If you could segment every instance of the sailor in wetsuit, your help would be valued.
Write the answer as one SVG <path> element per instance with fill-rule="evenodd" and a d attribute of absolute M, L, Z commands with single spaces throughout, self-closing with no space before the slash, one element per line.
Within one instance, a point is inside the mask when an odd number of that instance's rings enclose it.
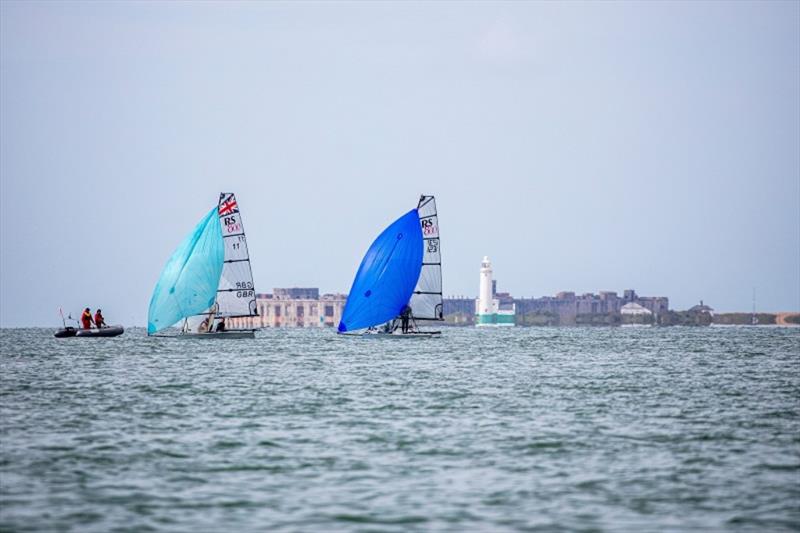
<path fill-rule="evenodd" d="M 400 317 L 401 319 L 401 326 L 403 334 L 408 333 L 409 328 L 409 324 L 412 313 L 412 309 L 409 305 L 405 305 L 401 311 Z"/>

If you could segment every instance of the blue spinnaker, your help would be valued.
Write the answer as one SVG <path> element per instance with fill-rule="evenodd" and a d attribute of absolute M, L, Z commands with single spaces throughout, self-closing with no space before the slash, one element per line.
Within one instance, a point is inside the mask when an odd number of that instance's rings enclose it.
<path fill-rule="evenodd" d="M 180 245 L 167 262 L 155 287 L 150 303 L 148 315 L 148 334 L 152 334 L 171 326 L 184 318 L 204 312 L 214 304 L 224 261 L 224 244 L 216 205 L 199 223 Z"/>
<path fill-rule="evenodd" d="M 386 228 L 373 242 L 362 261 L 350 290 L 341 321 L 338 327 L 339 332 L 351 331 L 381 324 L 397 317 L 410 299 L 419 277 L 422 265 L 423 242 L 417 210 L 413 209 Z"/>

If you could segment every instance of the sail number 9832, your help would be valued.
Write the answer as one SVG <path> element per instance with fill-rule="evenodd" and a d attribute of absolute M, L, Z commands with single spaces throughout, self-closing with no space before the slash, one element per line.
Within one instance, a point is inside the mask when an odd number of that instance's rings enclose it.
<path fill-rule="evenodd" d="M 241 281 L 235 283 L 236 292 L 236 296 L 240 298 L 254 297 L 253 282 L 249 281 Z"/>

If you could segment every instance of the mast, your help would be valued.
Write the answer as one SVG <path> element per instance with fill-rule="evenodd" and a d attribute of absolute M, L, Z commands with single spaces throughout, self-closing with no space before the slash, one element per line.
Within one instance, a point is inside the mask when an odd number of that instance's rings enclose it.
<path fill-rule="evenodd" d="M 217 308 L 215 316 L 219 318 L 232 317 L 247 317 L 256 315 L 255 291 L 249 255 L 245 233 L 238 204 L 233 193 L 221 193 L 218 206 L 218 213 L 224 247 L 224 256 L 223 265 L 216 296 L 216 302 Z"/>
<path fill-rule="evenodd" d="M 418 281 L 409 303 L 412 309 L 413 319 L 417 321 L 443 321 L 443 303 L 440 238 L 438 219 L 435 197 L 431 196 L 421 195 L 417 208 L 423 241 L 423 253 L 422 266 Z"/>

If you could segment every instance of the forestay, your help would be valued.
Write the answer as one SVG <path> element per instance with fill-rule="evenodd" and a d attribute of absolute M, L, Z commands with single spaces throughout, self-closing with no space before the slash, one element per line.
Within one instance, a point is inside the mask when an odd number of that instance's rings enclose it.
<path fill-rule="evenodd" d="M 218 208 L 219 222 L 224 243 L 224 261 L 216 297 L 217 306 L 215 316 L 220 317 L 252 316 L 257 314 L 256 307 L 255 292 L 247 244 L 240 211 L 234 193 L 221 193 Z"/>
<path fill-rule="evenodd" d="M 417 209 L 423 242 L 423 257 L 420 275 L 409 304 L 412 309 L 412 313 L 415 320 L 443 320 L 443 307 L 441 257 L 440 239 L 437 209 L 434 196 L 423 196 L 420 199 Z"/>

